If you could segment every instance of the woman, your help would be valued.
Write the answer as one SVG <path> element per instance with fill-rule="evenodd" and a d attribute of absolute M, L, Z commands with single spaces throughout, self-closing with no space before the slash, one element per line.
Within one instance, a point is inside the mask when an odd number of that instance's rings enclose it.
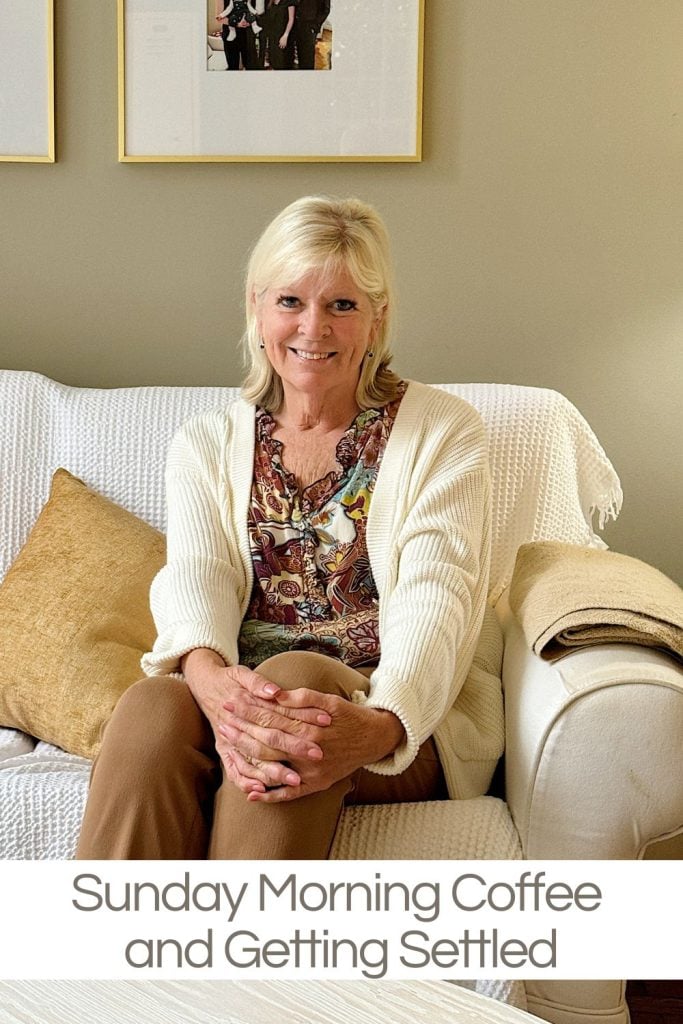
<path fill-rule="evenodd" d="M 265 11 L 261 18 L 267 45 L 268 61 L 271 69 L 278 70 L 292 70 L 294 66 L 294 53 L 293 40 L 291 36 L 295 18 L 295 5 L 284 0 L 267 0 Z"/>
<path fill-rule="evenodd" d="M 463 791 L 457 774 L 467 771 L 467 751 L 454 749 L 454 702 L 466 679 L 485 609 L 490 541 L 486 441 L 479 416 L 465 401 L 423 385 L 401 380 L 390 369 L 389 331 L 393 300 L 387 233 L 376 211 L 357 200 L 308 197 L 291 204 L 267 227 L 250 258 L 246 287 L 247 323 L 245 338 L 249 367 L 241 401 L 186 423 L 172 443 L 167 465 L 168 561 L 152 587 L 152 608 L 160 635 L 142 664 L 149 677 L 125 692 L 107 728 L 93 777 L 78 856 L 98 858 L 319 858 L 327 855 L 343 804 L 435 799 Z"/>

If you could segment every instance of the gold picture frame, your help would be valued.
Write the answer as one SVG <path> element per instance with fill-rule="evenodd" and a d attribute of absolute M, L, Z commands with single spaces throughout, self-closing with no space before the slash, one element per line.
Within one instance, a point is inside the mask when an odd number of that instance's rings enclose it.
<path fill-rule="evenodd" d="M 43 0 L 42 10 L 19 3 L 3 3 L 0 7 L 0 93 L 3 99 L 0 115 L 0 162 L 55 163 L 54 39 L 54 0 Z"/>
<path fill-rule="evenodd" d="M 334 43 L 329 72 L 293 69 L 279 74 L 269 71 L 267 59 L 263 71 L 240 69 L 238 76 L 210 72 L 211 47 L 220 50 L 222 44 L 210 39 L 211 3 L 216 0 L 118 0 L 118 153 L 120 162 L 417 162 L 422 158 L 424 0 L 331 0 L 328 21 Z"/>

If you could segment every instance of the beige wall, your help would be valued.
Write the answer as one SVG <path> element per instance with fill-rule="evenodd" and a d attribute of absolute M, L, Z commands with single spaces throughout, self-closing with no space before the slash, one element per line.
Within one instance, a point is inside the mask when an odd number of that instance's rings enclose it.
<path fill-rule="evenodd" d="M 241 329 L 241 278 L 246 251 L 264 223 L 287 201 L 314 190 L 359 194 L 380 206 L 393 234 L 401 298 L 396 364 L 404 374 L 428 380 L 498 380 L 554 387 L 568 395 L 589 419 L 621 474 L 626 497 L 621 520 L 606 534 L 611 545 L 653 562 L 680 581 L 683 576 L 681 438 L 683 394 L 683 2 L 669 0 L 427 0 L 425 159 L 420 165 L 119 165 L 116 158 L 116 4 L 70 0 L 57 5 L 58 162 L 55 166 L 0 164 L 0 366 L 34 369 L 74 385 L 111 386 L 151 383 L 236 383 L 241 375 L 235 345 Z"/>

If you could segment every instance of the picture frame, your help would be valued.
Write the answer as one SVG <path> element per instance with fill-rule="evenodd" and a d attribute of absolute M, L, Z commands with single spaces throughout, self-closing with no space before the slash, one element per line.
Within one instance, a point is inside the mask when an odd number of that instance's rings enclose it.
<path fill-rule="evenodd" d="M 327 70 L 299 69 L 297 46 L 288 69 L 273 68 L 276 44 L 271 37 L 261 69 L 246 69 L 242 61 L 237 76 L 220 67 L 222 41 L 210 32 L 211 23 L 225 37 L 224 22 L 216 21 L 219 0 L 118 0 L 119 119 L 118 128 L 120 162 L 415 162 L 422 159 L 422 105 L 424 0 L 330 0 L 329 13 L 318 38 L 328 35 L 332 39 Z M 251 0 L 251 5 L 262 11 L 268 0 Z M 272 17 L 269 6 L 261 19 Z"/>
<path fill-rule="evenodd" d="M 55 163 L 54 54 L 54 0 L 42 0 L 42 4 L 0 3 L 0 161 Z"/>

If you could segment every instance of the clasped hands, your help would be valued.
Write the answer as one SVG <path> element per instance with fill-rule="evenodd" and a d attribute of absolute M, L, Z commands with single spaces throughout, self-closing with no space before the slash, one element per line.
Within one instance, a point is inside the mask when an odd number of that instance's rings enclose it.
<path fill-rule="evenodd" d="M 210 672 L 192 673 L 188 661 L 183 669 L 194 696 L 212 726 L 227 778 L 244 793 L 248 800 L 272 803 L 290 800 L 326 789 L 362 766 L 379 759 L 394 750 L 404 737 L 403 725 L 392 712 L 356 704 L 342 697 L 305 688 L 285 690 L 244 666 L 225 667 L 221 660 L 220 667 L 214 663 Z"/>

